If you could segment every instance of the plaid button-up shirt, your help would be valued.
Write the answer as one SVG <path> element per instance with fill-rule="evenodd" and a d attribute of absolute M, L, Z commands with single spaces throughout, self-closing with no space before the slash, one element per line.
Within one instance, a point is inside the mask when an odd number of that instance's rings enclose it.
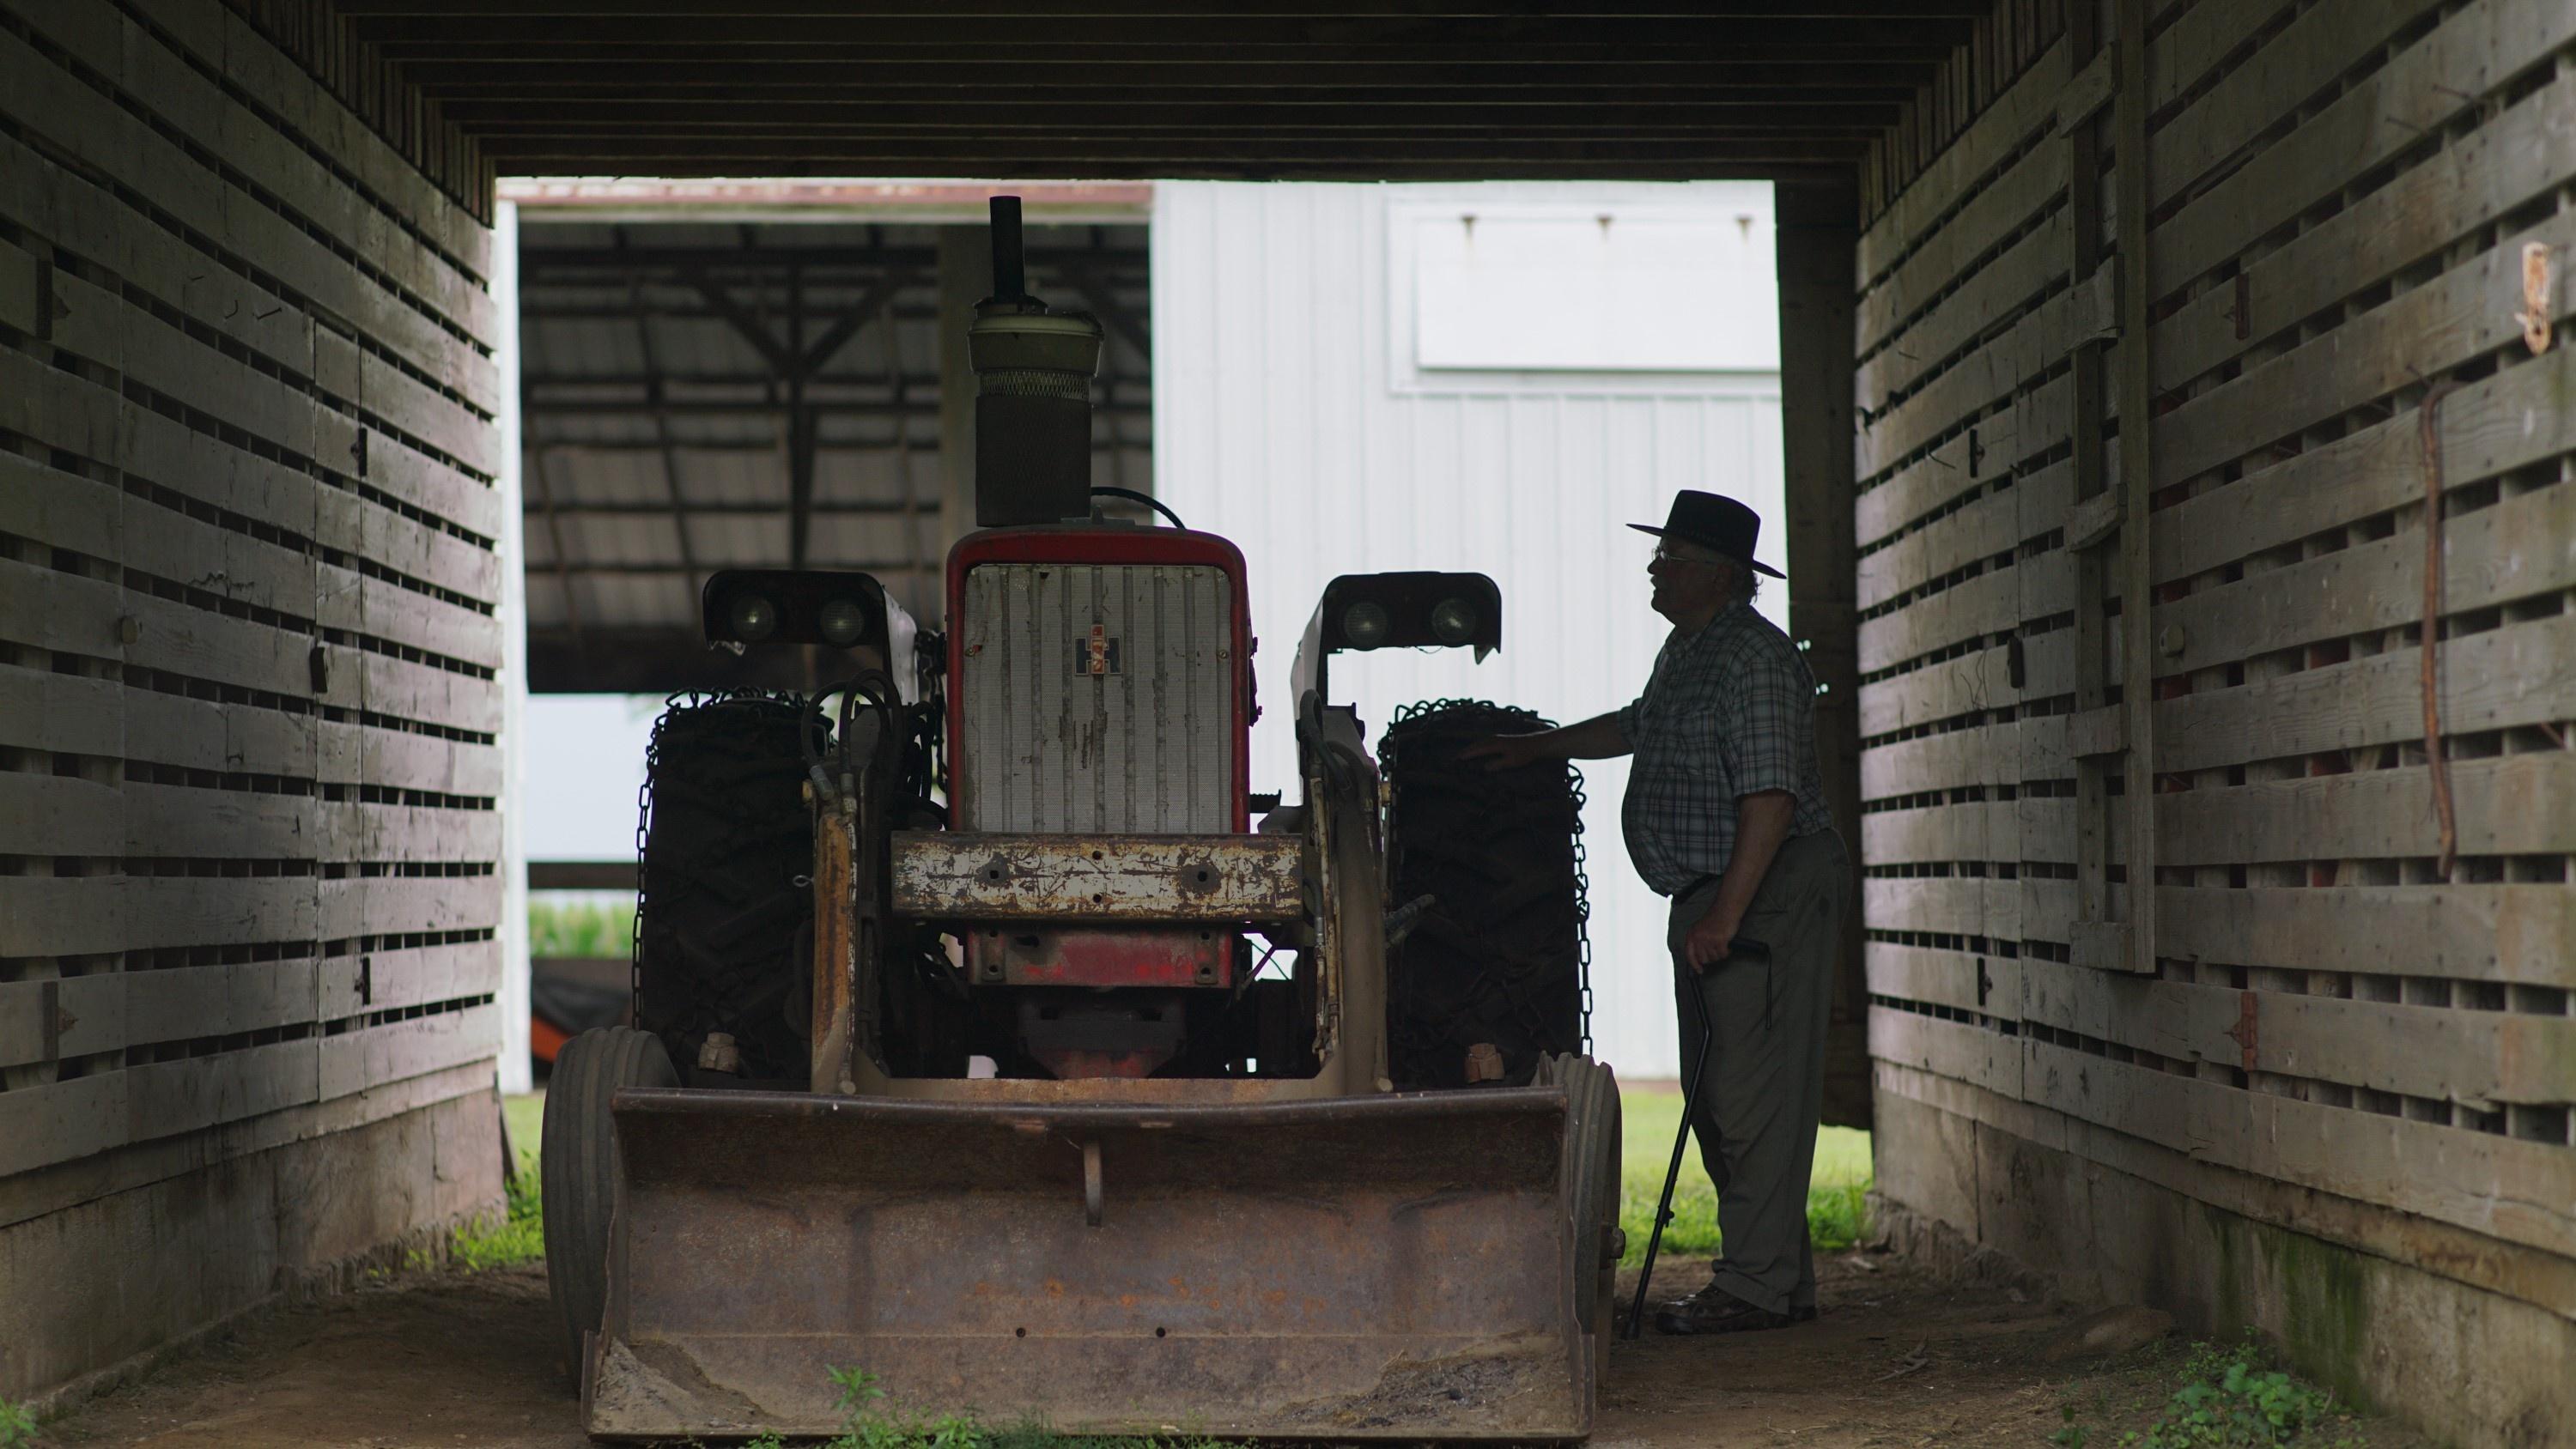
<path fill-rule="evenodd" d="M 1623 807 L 1624 834 L 1633 865 L 1652 888 L 1667 896 L 1680 894 L 1702 877 L 1724 873 L 1737 835 L 1739 797 L 1757 792 L 1783 790 L 1794 796 L 1792 838 L 1822 831 L 1832 826 L 1816 763 L 1813 676 L 1788 636 L 1745 603 L 1728 606 L 1694 636 L 1676 632 L 1666 641 L 1644 692 L 1616 718 L 1634 756 Z"/>

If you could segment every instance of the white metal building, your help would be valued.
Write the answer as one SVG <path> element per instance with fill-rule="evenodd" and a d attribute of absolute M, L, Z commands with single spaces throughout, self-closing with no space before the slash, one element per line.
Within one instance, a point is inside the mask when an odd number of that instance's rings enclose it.
<path fill-rule="evenodd" d="M 1644 569 L 1653 542 L 1623 525 L 1661 520 L 1676 489 L 1705 488 L 1739 497 L 1764 515 L 1763 560 L 1785 566 L 1772 197 L 1768 183 L 1395 185 L 1164 183 L 1156 186 L 1151 242 L 1156 492 L 1192 525 L 1234 538 L 1248 558 L 1265 714 L 1254 735 L 1256 785 L 1287 784 L 1295 761 L 1288 677 L 1297 638 L 1324 586 L 1336 573 L 1418 568 L 1482 570 L 1497 579 L 1505 602 L 1504 650 L 1480 666 L 1457 650 L 1344 661 L 1331 676 L 1337 697 L 1356 701 L 1373 729 L 1414 700 L 1479 696 L 1570 722 L 1627 701 L 1642 686 L 1667 627 L 1648 607 Z M 1625 761 L 1586 764 L 1597 1050 L 1631 1078 L 1677 1071 L 1663 905 L 1629 871 L 1618 825 Z M 1760 600 L 1766 615 L 1785 622 L 1787 589 L 1775 582 Z"/>

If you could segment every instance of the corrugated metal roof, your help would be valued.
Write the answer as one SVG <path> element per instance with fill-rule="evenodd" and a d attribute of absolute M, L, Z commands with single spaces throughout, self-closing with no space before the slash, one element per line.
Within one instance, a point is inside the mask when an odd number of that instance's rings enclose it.
<path fill-rule="evenodd" d="M 813 345 L 856 309 L 868 314 L 805 382 L 815 438 L 806 566 L 874 570 L 917 615 L 939 613 L 938 226 L 854 221 L 605 223 L 528 215 L 520 228 L 529 623 L 533 632 L 695 627 L 695 581 L 715 567 L 784 567 L 791 561 L 790 470 L 780 355 Z M 1028 231 L 1034 285 L 1062 305 L 1099 304 L 1138 320 L 1150 315 L 1140 226 L 1034 226 Z M 1103 365 L 1096 476 L 1104 483 L 1150 487 L 1150 366 L 1142 350 L 1113 326 Z"/>

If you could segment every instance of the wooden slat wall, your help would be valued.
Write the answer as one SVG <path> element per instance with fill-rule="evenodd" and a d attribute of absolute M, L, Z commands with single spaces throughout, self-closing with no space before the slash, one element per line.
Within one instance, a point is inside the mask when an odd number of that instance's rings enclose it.
<path fill-rule="evenodd" d="M 475 194 L 469 173 L 424 174 L 421 157 L 454 149 L 436 126 L 388 139 L 220 0 L 0 0 L 0 395 L 0 1230 L 171 1174 L 488 1087 L 497 1034 L 500 666 L 496 399 L 488 230 L 453 194 Z"/>
<path fill-rule="evenodd" d="M 1994 32 L 2033 38 L 1986 88 L 1921 103 L 1872 158 L 1858 272 L 1858 578 L 1866 933 L 1880 1089 L 1955 1111 L 1959 1084 L 2212 1163 L 2562 1256 L 2576 1243 L 2576 881 L 2576 369 L 2565 334 L 2576 296 L 2576 11 L 2559 0 L 2158 0 L 2144 5 L 2145 180 L 2120 175 L 2116 0 L 2092 18 L 2098 56 L 2055 6 L 2001 5 Z M 2079 507 L 2086 412 L 2073 355 L 2090 339 L 2113 383 L 2139 365 L 2116 303 L 2125 276 L 2144 279 L 2147 512 L 2121 523 L 2120 449 L 2104 447 L 2105 506 Z M 2120 705 L 2126 642 L 2151 640 L 2152 821 L 2113 767 L 2099 804 L 2079 802 L 2077 756 L 2105 743 L 2075 711 L 2086 659 Z M 2457 861 L 2443 878 L 2421 687 L 2428 395 L 2434 391 L 2443 557 L 2436 689 L 2455 811 Z M 2135 841 L 2153 843 L 2152 960 L 2085 965 L 2076 867 L 2096 831 L 2114 916 L 2127 918 Z M 2154 591 L 2145 631 L 2115 565 L 2089 581 L 2069 536 L 2091 528 L 2103 559 L 2139 562 Z M 2146 198 L 2144 256 L 2120 256 L 2119 181 Z M 2112 439 L 2123 427 L 2116 384 L 2093 393 L 2093 426 Z M 2560 1297 L 2565 1275 L 2523 1273 L 2490 1286 Z M 2089 208 L 2073 172 L 2087 128 L 2100 172 Z M 2523 334 L 2535 315 L 2561 329 L 2537 354 Z M 2083 226 L 2101 270 L 2077 271 Z"/>

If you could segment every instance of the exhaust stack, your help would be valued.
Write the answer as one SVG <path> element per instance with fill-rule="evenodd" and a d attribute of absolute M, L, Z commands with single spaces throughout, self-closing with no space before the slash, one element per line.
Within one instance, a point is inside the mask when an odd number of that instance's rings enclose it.
<path fill-rule="evenodd" d="M 1098 367 L 1104 332 L 1096 318 L 1081 312 L 1053 312 L 1026 291 L 1020 197 L 995 196 L 990 200 L 994 269 L 994 294 L 978 304 L 968 339 L 970 363 L 977 377 L 976 438 L 976 522 L 979 527 L 1043 524 L 1087 517 L 1090 511 L 1091 425 L 1090 385 Z"/>

